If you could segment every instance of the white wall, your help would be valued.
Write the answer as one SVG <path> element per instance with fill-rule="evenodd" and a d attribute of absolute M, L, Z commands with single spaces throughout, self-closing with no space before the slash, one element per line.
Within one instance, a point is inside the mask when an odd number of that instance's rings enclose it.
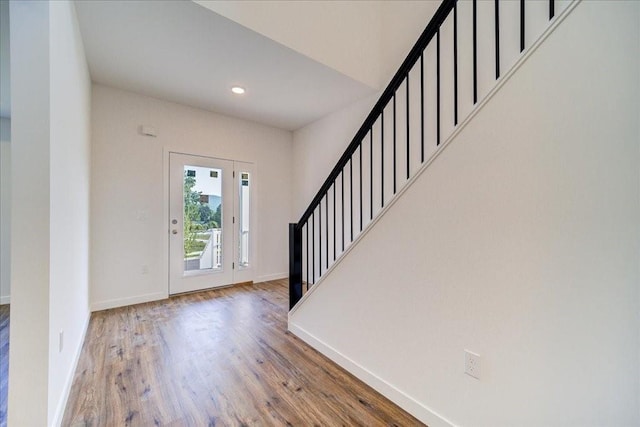
<path fill-rule="evenodd" d="M 50 10 L 50 157 L 50 253 L 49 348 L 49 422 L 57 426 L 61 421 L 89 317 L 89 225 L 90 149 L 90 110 L 91 84 L 73 1 L 57 1 L 51 3 Z M 59 331 L 64 331 L 63 348 L 59 351 Z"/>
<path fill-rule="evenodd" d="M 93 310 L 163 298 L 168 294 L 167 249 L 167 225 L 164 218 L 166 178 L 163 171 L 164 153 L 172 151 L 253 162 L 257 165 L 258 223 L 258 270 L 256 281 L 286 276 L 288 271 L 288 224 L 291 214 L 291 132 L 281 130 L 94 84 L 92 102 L 92 145 L 91 226 L 92 240 L 91 263 L 91 301 Z M 157 138 L 139 135 L 140 124 L 156 127 Z M 149 274 L 142 274 L 142 265 L 148 266 Z"/>
<path fill-rule="evenodd" d="M 73 3 L 68 1 L 54 2 L 11 2 L 12 137 L 12 206 L 11 285 L 12 292 L 8 422 L 10 426 L 59 425 L 63 412 L 89 317 L 88 295 L 89 191 L 89 148 L 90 82 Z M 59 334 L 64 331 L 63 347 L 59 350 Z"/>
<path fill-rule="evenodd" d="M 383 85 L 387 85 L 415 43 L 426 27 L 431 18 L 441 3 L 440 1 L 408 0 L 410 1 L 380 1 L 381 9 L 380 49 L 381 53 L 380 73 Z"/>
<path fill-rule="evenodd" d="M 638 125 L 640 89 L 639 4 L 634 2 L 584 2 L 576 8 L 414 183 L 290 317 L 290 329 L 431 425 L 524 426 L 638 425 L 640 421 L 640 313 L 640 222 L 640 130 Z M 464 348 L 482 355 L 481 380 L 463 374 Z M 592 32 L 593 24 L 608 31 Z"/>
<path fill-rule="evenodd" d="M 0 116 L 0 304 L 9 304 L 10 300 L 10 247 L 11 245 L 10 222 L 11 168 L 11 147 L 10 143 L 11 137 L 11 120 Z"/>
<path fill-rule="evenodd" d="M 50 227 L 49 212 L 50 191 L 49 184 L 50 136 L 49 75 L 49 2 L 10 2 L 12 99 L 11 206 L 11 301 L 9 385 L 8 402 L 8 426 L 48 426 L 49 272 L 50 259 L 49 242 Z M 32 172 L 23 175 L 19 173 L 25 169 Z"/>
<path fill-rule="evenodd" d="M 294 219 L 297 221 L 317 192 L 354 136 L 380 95 L 376 93 L 298 130 L 293 133 L 293 195 L 293 205 Z"/>

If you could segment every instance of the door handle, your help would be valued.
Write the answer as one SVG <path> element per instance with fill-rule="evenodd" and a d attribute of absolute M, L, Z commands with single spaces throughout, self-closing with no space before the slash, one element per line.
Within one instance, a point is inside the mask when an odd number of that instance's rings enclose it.
<path fill-rule="evenodd" d="M 173 229 L 172 232 L 172 234 L 176 235 L 178 232 L 178 230 L 177 229 Z"/>

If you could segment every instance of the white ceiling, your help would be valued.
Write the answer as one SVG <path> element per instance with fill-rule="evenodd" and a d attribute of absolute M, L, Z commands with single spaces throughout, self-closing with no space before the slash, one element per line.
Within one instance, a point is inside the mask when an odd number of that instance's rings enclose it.
<path fill-rule="evenodd" d="M 341 107 L 373 93 L 374 89 L 292 50 L 188 0 L 158 1 L 76 0 L 76 8 L 92 80 L 99 83 L 289 130 L 295 130 Z M 236 84 L 246 87 L 247 93 L 242 96 L 232 95 L 230 87 Z"/>

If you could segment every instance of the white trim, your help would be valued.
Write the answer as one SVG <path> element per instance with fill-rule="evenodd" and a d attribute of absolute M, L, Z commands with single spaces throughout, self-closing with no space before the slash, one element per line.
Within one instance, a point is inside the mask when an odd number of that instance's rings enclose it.
<path fill-rule="evenodd" d="M 94 302 L 91 306 L 91 311 L 93 312 L 107 309 L 114 308 L 159 300 L 166 299 L 169 297 L 168 292 L 158 292 L 125 298 L 121 298 L 109 300 L 98 302 Z"/>
<path fill-rule="evenodd" d="M 10 304 L 10 295 L 6 295 L 8 296 L 1 296 L 0 299 L 0 305 Z"/>
<path fill-rule="evenodd" d="M 85 340 L 91 316 L 91 312 L 87 312 L 83 327 L 83 332 L 81 338 L 75 351 L 72 367 L 70 370 L 62 391 L 62 396 L 58 403 L 53 420 L 52 425 L 57 427 L 61 426 L 65 410 L 68 400 L 79 360 Z"/>
<path fill-rule="evenodd" d="M 445 418 L 430 408 L 422 404 L 404 392 L 384 380 L 327 344 L 300 327 L 289 323 L 289 331 L 299 338 L 365 383 L 430 427 L 455 427 L 455 424 Z"/>
<path fill-rule="evenodd" d="M 526 50 L 522 57 L 515 63 L 509 71 L 499 78 L 492 90 L 487 94 L 469 114 L 466 119 L 459 124 L 452 133 L 436 150 L 432 155 L 395 195 L 369 224 L 357 235 L 353 241 L 344 251 L 340 256 L 325 272 L 318 280 L 303 296 L 293 308 L 289 311 L 289 322 L 291 321 L 291 317 L 304 302 L 342 261 L 350 251 L 354 249 L 356 246 L 373 227 L 413 184 L 468 124 L 497 93 L 502 87 L 540 46 L 558 26 L 575 8 L 582 0 L 574 0 L 552 21 L 550 25 L 532 46 Z"/>
<path fill-rule="evenodd" d="M 170 220 L 169 203 L 169 169 L 170 155 L 171 151 L 165 146 L 163 146 L 163 175 L 162 179 L 163 187 L 163 226 L 158 231 L 166 235 L 163 241 L 163 251 L 165 255 L 162 260 L 161 269 L 165 279 L 165 284 L 166 294 L 169 295 L 170 291 L 170 269 L 169 265 L 170 259 L 170 248 L 169 244 L 170 234 L 170 228 L 169 224 Z"/>
<path fill-rule="evenodd" d="M 277 273 L 264 275 L 256 277 L 254 283 L 259 283 L 274 280 L 288 279 L 288 272 L 284 272 L 282 273 Z"/>

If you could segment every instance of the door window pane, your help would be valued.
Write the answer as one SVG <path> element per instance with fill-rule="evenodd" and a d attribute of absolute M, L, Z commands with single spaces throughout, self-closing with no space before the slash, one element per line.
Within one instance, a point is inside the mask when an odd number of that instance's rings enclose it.
<path fill-rule="evenodd" d="M 183 191 L 184 201 L 183 205 L 184 209 L 183 223 L 184 233 L 184 273 L 191 271 L 222 269 L 222 170 L 203 167 L 184 165 L 184 186 Z"/>
<path fill-rule="evenodd" d="M 250 226 L 250 174 L 247 172 L 240 172 L 239 193 L 239 245 L 238 249 L 239 253 L 239 267 L 248 267 L 250 262 L 249 258 Z"/>

